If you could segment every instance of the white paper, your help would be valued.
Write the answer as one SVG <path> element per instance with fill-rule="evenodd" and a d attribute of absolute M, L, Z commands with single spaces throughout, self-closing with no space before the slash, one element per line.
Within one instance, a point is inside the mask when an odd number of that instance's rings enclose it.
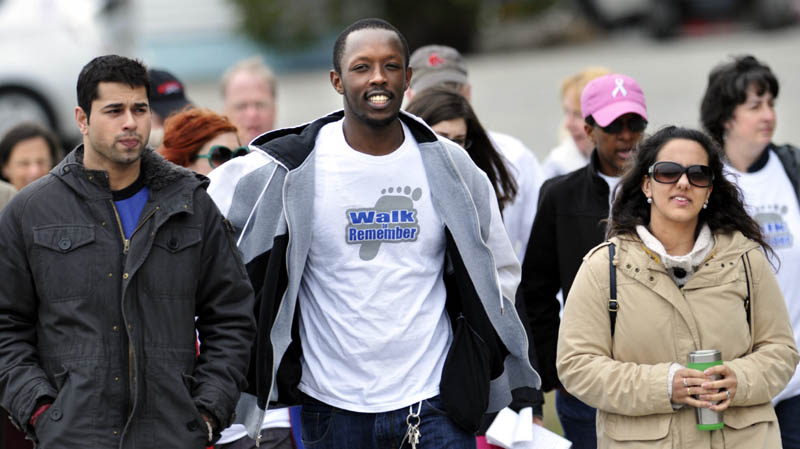
<path fill-rule="evenodd" d="M 488 443 L 507 449 L 569 449 L 573 443 L 541 426 L 534 425 L 532 421 L 532 409 L 528 407 L 522 409 L 519 414 L 508 408 L 501 410 L 487 431 L 486 438 Z"/>
<path fill-rule="evenodd" d="M 485 434 L 488 443 L 508 449 L 512 447 L 518 419 L 517 413 L 506 407 L 499 412 Z"/>

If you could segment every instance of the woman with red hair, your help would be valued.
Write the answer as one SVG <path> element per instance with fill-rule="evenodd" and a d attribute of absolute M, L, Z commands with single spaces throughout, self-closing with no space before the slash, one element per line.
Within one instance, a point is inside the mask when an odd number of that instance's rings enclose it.
<path fill-rule="evenodd" d="M 158 152 L 168 160 L 176 164 L 190 169 L 198 173 L 206 175 L 213 169 L 234 157 L 245 155 L 248 151 L 247 146 L 241 146 L 237 134 L 237 128 L 227 117 L 219 115 L 209 109 L 193 108 L 181 111 L 168 117 L 164 124 L 164 137 Z"/>

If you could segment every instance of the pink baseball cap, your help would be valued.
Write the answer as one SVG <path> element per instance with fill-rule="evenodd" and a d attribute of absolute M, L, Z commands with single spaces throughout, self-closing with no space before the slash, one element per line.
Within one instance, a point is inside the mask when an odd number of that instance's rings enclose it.
<path fill-rule="evenodd" d="M 635 113 L 648 121 L 644 94 L 638 84 L 632 77 L 620 74 L 609 74 L 595 79 L 586 85 L 581 95 L 581 108 L 584 119 L 591 115 L 599 126 L 603 127 L 607 126 L 617 118 L 628 113 Z"/>

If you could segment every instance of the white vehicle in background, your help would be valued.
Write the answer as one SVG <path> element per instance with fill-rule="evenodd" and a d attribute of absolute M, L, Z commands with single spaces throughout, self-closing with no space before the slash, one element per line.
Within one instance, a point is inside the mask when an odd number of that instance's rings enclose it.
<path fill-rule="evenodd" d="M 74 108 L 77 104 L 76 83 L 81 68 L 94 57 L 108 53 L 131 54 L 134 47 L 131 30 L 124 24 L 132 22 L 126 15 L 129 11 L 129 2 L 125 0 L 0 0 L 0 137 L 12 126 L 22 121 L 35 121 L 50 127 L 62 140 L 62 144 L 68 148 L 80 140 L 80 134 L 74 119 Z"/>

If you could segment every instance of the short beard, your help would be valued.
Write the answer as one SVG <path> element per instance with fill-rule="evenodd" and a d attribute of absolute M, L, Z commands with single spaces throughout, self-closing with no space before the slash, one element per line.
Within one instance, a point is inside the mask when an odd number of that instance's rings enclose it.
<path fill-rule="evenodd" d="M 374 119 L 369 117 L 365 114 L 356 111 L 350 104 L 347 95 L 344 95 L 344 100 L 347 104 L 349 111 L 360 121 L 364 123 L 368 126 L 372 128 L 378 129 L 387 127 L 393 123 L 398 119 L 399 115 L 399 110 L 392 116 L 382 119 Z"/>
<path fill-rule="evenodd" d="M 374 119 L 367 117 L 359 117 L 362 121 L 372 128 L 385 128 L 393 123 L 398 119 L 398 114 L 392 117 L 388 117 L 384 119 Z"/>

